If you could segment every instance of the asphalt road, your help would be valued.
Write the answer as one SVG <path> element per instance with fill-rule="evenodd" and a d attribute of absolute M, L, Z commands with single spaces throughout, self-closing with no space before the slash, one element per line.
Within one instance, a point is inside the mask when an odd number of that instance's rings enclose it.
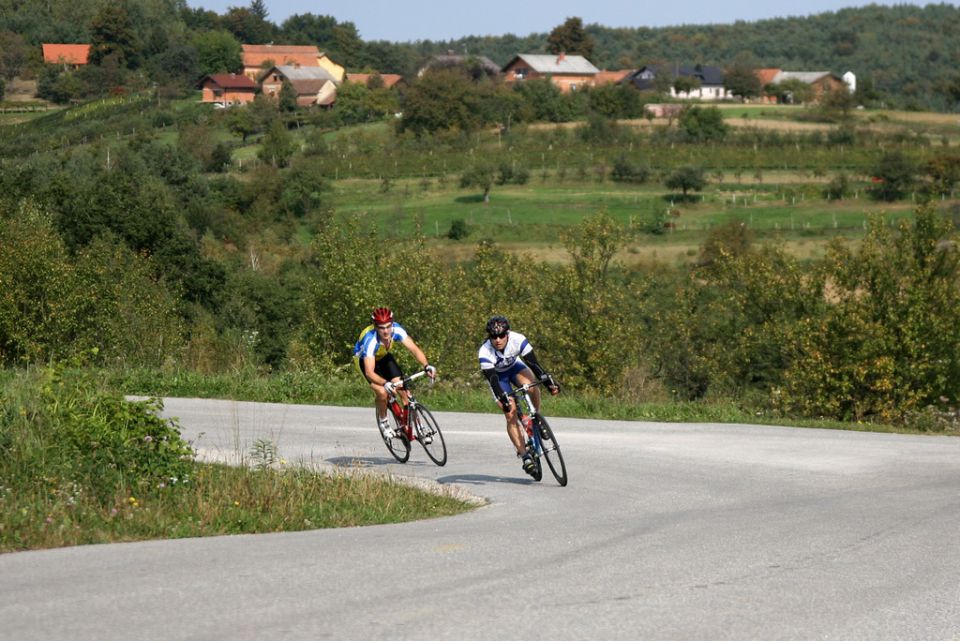
<path fill-rule="evenodd" d="M 489 503 L 465 515 L 406 524 L 305 532 L 91 546 L 0 555 L 0 639 L 84 641 L 453 639 L 460 640 L 547 639 L 764 640 L 960 641 L 960 439 L 734 425 L 676 424 L 552 419 L 569 467 L 570 485 L 562 489 L 548 475 L 538 484 L 526 477 L 513 456 L 499 414 L 437 413 L 448 442 L 449 464 L 436 468 L 416 444 L 408 465 L 394 464 L 375 431 L 371 410 L 169 399 L 166 414 L 180 417 L 184 432 L 204 456 L 228 460 L 245 459 L 257 438 L 273 440 L 284 458 L 317 466 L 355 465 L 461 488 Z"/>

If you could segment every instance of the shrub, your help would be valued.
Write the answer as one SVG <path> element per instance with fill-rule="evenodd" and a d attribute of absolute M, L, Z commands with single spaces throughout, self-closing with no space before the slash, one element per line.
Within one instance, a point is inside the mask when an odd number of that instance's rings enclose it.
<path fill-rule="evenodd" d="M 833 178 L 824 190 L 824 197 L 830 200 L 841 200 L 849 194 L 849 179 L 846 173 L 841 171 Z"/>
<path fill-rule="evenodd" d="M 446 233 L 448 238 L 454 240 L 462 240 L 469 236 L 469 230 L 466 222 L 462 219 L 456 219 L 451 222 L 450 230 Z"/>
<path fill-rule="evenodd" d="M 649 175 L 649 169 L 645 167 L 633 165 L 624 155 L 619 155 L 615 161 L 611 173 L 611 179 L 617 182 L 636 183 L 642 183 L 646 181 Z"/>
<path fill-rule="evenodd" d="M 109 504 L 122 490 L 152 490 L 186 481 L 191 467 L 193 452 L 172 420 L 159 418 L 160 400 L 128 402 L 118 394 L 103 389 L 96 383 L 92 374 L 57 366 L 23 372 L 3 393 L 3 410 L 0 414 L 0 469 L 4 478 L 15 480 L 22 490 L 35 489 L 54 479 L 58 486 L 73 486 L 103 504 Z"/>

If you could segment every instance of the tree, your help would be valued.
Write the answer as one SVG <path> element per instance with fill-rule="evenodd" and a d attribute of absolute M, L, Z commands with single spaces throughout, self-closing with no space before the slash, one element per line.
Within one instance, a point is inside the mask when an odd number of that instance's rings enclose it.
<path fill-rule="evenodd" d="M 15 76 L 19 75 L 28 57 L 28 46 L 21 35 L 10 31 L 0 31 L 0 79 L 12 80 Z"/>
<path fill-rule="evenodd" d="M 874 199 L 890 202 L 894 201 L 902 197 L 913 185 L 916 174 L 916 168 L 913 162 L 898 150 L 885 153 L 876 164 L 873 170 L 873 185 L 870 191 Z"/>
<path fill-rule="evenodd" d="M 848 121 L 851 116 L 851 112 L 856 106 L 856 97 L 844 86 L 840 88 L 825 91 L 821 98 L 820 104 L 822 112 L 832 119 L 836 119 L 842 121 Z"/>
<path fill-rule="evenodd" d="M 553 122 L 565 122 L 573 119 L 573 113 L 561 90 L 547 78 L 538 78 L 515 84 L 513 91 L 517 92 L 524 100 L 526 104 L 524 111 L 529 114 L 529 120 Z"/>
<path fill-rule="evenodd" d="M 419 136 L 426 132 L 451 129 L 470 131 L 491 123 L 490 119 L 495 110 L 490 108 L 489 102 L 496 99 L 493 83 L 489 81 L 474 83 L 461 72 L 455 69 L 444 69 L 426 74 L 410 87 L 402 104 L 403 115 L 398 124 L 399 131 L 411 131 Z"/>
<path fill-rule="evenodd" d="M 689 97 L 692 92 L 698 90 L 702 86 L 700 81 L 698 78 L 691 76 L 679 76 L 674 79 L 673 86 L 674 91 L 679 95 L 684 94 Z"/>
<path fill-rule="evenodd" d="M 250 6 L 250 11 L 253 15 L 255 17 L 262 21 L 266 21 L 269 13 L 264 0 L 252 0 Z"/>
<path fill-rule="evenodd" d="M 222 18 L 222 25 L 231 32 L 242 42 L 249 44 L 262 44 L 272 41 L 275 28 L 274 25 L 257 15 L 253 10 L 246 8 L 230 7 L 228 11 Z"/>
<path fill-rule="evenodd" d="M 263 143 L 258 155 L 260 159 L 276 168 L 286 166 L 297 148 L 297 144 L 281 121 L 277 119 L 271 125 L 263 139 Z"/>
<path fill-rule="evenodd" d="M 292 112 L 297 110 L 297 92 L 293 85 L 288 80 L 284 79 L 278 96 L 278 104 L 280 111 L 287 112 Z"/>
<path fill-rule="evenodd" d="M 201 32 L 194 39 L 194 47 L 196 48 L 200 73 L 204 75 L 217 73 L 238 72 L 243 69 L 242 54 L 242 48 L 240 43 L 231 32 L 223 30 Z"/>
<path fill-rule="evenodd" d="M 107 58 L 114 56 L 121 65 L 131 69 L 140 66 L 142 45 L 138 38 L 125 3 L 121 2 L 115 3 L 109 2 L 103 4 L 93 19 L 90 26 L 90 42 L 89 63 L 100 66 Z"/>
<path fill-rule="evenodd" d="M 595 43 L 593 39 L 584 29 L 582 19 L 578 17 L 569 17 L 563 24 L 554 28 L 548 36 L 548 52 L 555 54 L 564 53 L 574 55 L 579 55 L 589 58 L 593 54 Z"/>
<path fill-rule="evenodd" d="M 680 128 L 685 134 L 687 138 L 693 141 L 718 141 L 724 139 L 728 131 L 728 126 L 724 123 L 721 111 L 716 107 L 702 108 L 698 106 L 689 106 L 682 110 L 678 119 Z"/>
<path fill-rule="evenodd" d="M 762 88 L 760 78 L 757 76 L 755 67 L 748 63 L 747 59 L 739 59 L 724 71 L 724 88 L 732 94 L 742 99 L 746 99 L 759 96 Z"/>
<path fill-rule="evenodd" d="M 236 108 L 228 110 L 226 121 L 227 127 L 231 133 L 241 136 L 243 143 L 246 143 L 248 136 L 261 130 L 260 125 L 256 120 L 252 111 L 248 108 Z"/>
<path fill-rule="evenodd" d="M 483 190 L 483 202 L 489 205 L 489 195 L 495 179 L 496 173 L 496 168 L 491 164 L 482 162 L 471 166 L 465 171 L 461 177 L 460 184 L 461 188 L 477 187 Z"/>
<path fill-rule="evenodd" d="M 697 264 L 702 267 L 710 266 L 722 258 L 734 256 L 741 256 L 750 251 L 753 241 L 753 234 L 742 220 L 733 219 L 711 229 L 704 243 L 701 247 Z"/>
<path fill-rule="evenodd" d="M 683 198 L 686 199 L 689 191 L 699 191 L 703 189 L 706 184 L 705 174 L 702 167 L 686 165 L 678 168 L 671 173 L 667 178 L 664 183 L 667 188 L 673 190 L 678 189 L 682 190 Z"/>
<path fill-rule="evenodd" d="M 931 179 L 930 190 L 935 194 L 948 194 L 952 195 L 957 183 L 960 182 L 960 156 L 954 155 L 941 155 L 931 159 L 926 163 L 925 170 Z"/>

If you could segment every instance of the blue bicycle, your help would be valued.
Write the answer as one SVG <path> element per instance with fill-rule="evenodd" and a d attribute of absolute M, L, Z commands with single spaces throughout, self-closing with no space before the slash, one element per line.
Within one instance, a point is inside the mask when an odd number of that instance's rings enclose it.
<path fill-rule="evenodd" d="M 529 393 L 530 388 L 543 384 L 541 380 L 517 387 L 507 395 L 515 398 L 518 418 L 525 431 L 526 437 L 526 450 L 534 462 L 534 469 L 531 475 L 537 481 L 542 480 L 542 466 L 540 461 L 541 457 L 545 459 L 553 475 L 560 486 L 567 486 L 568 478 L 564 460 L 554 432 L 550 427 L 545 417 L 536 411 Z"/>

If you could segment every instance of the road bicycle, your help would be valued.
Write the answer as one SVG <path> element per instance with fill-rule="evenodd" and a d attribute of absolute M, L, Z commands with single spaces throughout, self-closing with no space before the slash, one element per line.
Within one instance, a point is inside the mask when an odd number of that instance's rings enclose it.
<path fill-rule="evenodd" d="M 380 425 L 379 416 L 375 413 L 376 423 L 386 446 L 395 459 L 404 464 L 410 457 L 412 440 L 420 442 L 429 458 L 438 466 L 444 466 L 447 461 L 447 451 L 443 435 L 439 426 L 429 409 L 415 398 L 410 383 L 426 374 L 423 370 L 402 379 L 400 386 L 406 390 L 406 402 L 403 403 L 396 392 L 388 391 L 387 405 L 394 422 L 394 436 L 389 436 Z"/>
<path fill-rule="evenodd" d="M 526 434 L 526 451 L 531 457 L 534 463 L 534 468 L 531 476 L 537 481 L 541 481 L 543 472 L 541 462 L 541 457 L 545 459 L 554 477 L 561 486 L 567 486 L 568 478 L 564 460 L 555 435 L 544 416 L 537 412 L 528 391 L 538 385 L 542 385 L 543 381 L 536 381 L 517 387 L 507 395 L 516 399 L 518 419 Z"/>

